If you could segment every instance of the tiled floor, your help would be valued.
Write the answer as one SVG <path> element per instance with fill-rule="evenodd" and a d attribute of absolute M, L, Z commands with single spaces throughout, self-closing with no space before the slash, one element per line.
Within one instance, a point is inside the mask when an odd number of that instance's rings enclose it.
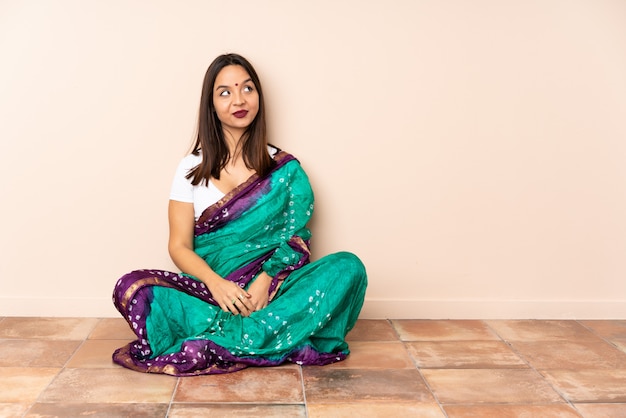
<path fill-rule="evenodd" d="M 182 378 L 133 372 L 111 364 L 110 352 L 133 338 L 122 319 L 70 318 L 22 318 L 0 317 L 0 417 L 200 417 L 375 417 L 400 416 L 435 417 L 626 417 L 626 321 L 530 321 L 426 320 L 360 320 L 348 337 L 352 353 L 346 361 L 323 367 L 304 367 L 289 365 L 273 368 L 251 368 L 232 374 Z"/>

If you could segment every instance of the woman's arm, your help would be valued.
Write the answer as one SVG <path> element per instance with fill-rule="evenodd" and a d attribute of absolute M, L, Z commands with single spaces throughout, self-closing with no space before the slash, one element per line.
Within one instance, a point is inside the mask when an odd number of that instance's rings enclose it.
<path fill-rule="evenodd" d="M 225 312 L 230 312 L 247 316 L 255 309 L 250 299 L 250 294 L 233 282 L 224 279 L 214 272 L 204 260 L 194 252 L 193 242 L 194 236 L 194 212 L 193 203 L 189 203 L 170 200 L 168 210 L 169 227 L 170 231 L 168 245 L 169 254 L 176 266 L 183 272 L 199 279 L 207 286 L 213 298 Z"/>

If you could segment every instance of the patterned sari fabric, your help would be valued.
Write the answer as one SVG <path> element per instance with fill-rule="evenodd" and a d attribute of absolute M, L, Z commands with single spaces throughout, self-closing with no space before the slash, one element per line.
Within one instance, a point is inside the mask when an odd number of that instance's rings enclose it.
<path fill-rule="evenodd" d="M 194 249 L 218 275 L 246 289 L 263 270 L 273 278 L 270 288 L 271 301 L 268 306 L 245 317 L 220 310 L 204 283 L 188 275 L 158 270 L 138 270 L 125 275 L 118 281 L 113 294 L 114 304 L 137 336 L 137 340 L 115 351 L 113 361 L 133 370 L 179 376 L 233 372 L 249 366 L 272 366 L 287 362 L 310 365 L 323 365 L 344 359 L 350 353 L 344 336 L 354 325 L 363 303 L 367 282 L 365 268 L 357 257 L 349 253 L 335 253 L 310 263 L 309 239 L 311 234 L 306 225 L 313 212 L 313 195 L 307 176 L 294 157 L 281 151 L 275 157 L 277 165 L 267 177 L 253 176 L 218 202 L 206 209 L 195 225 Z"/>

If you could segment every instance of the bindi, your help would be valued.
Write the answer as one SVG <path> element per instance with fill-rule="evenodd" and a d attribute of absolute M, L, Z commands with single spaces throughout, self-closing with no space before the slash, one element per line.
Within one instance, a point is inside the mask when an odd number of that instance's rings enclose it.
<path fill-rule="evenodd" d="M 235 83 L 235 86 L 238 86 L 238 83 Z"/>

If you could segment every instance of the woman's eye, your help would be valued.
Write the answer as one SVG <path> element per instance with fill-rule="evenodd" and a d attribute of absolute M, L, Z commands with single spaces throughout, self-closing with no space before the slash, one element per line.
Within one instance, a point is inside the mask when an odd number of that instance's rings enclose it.
<path fill-rule="evenodd" d="M 229 95 L 231 93 L 227 90 L 223 90 L 219 95 L 219 96 L 223 96 L 224 97 Z"/>
<path fill-rule="evenodd" d="M 250 86 L 245 86 L 244 89 L 245 92 L 249 92 L 253 91 L 253 88 Z"/>

